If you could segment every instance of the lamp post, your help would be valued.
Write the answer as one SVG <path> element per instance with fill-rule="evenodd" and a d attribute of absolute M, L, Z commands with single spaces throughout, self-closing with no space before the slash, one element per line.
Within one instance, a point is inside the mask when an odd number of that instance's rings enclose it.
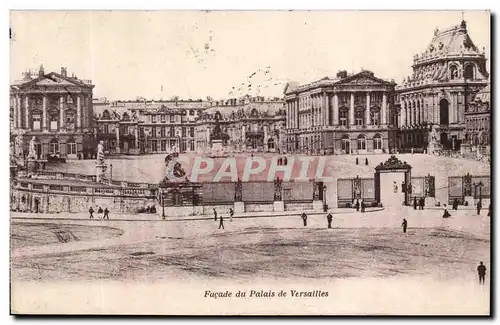
<path fill-rule="evenodd" d="M 110 184 L 112 182 L 113 172 L 113 164 L 110 164 Z"/>
<path fill-rule="evenodd" d="M 323 185 L 323 202 L 324 212 L 328 211 L 327 210 L 326 198 L 327 186 L 325 185 Z"/>
<path fill-rule="evenodd" d="M 165 220 L 166 216 L 165 218 L 164 202 L 164 193 L 163 188 L 160 188 L 161 199 L 162 211 L 162 219 Z"/>

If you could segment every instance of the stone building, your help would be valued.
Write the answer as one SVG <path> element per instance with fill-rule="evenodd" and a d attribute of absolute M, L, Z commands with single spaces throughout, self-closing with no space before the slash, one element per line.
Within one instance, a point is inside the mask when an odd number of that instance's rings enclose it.
<path fill-rule="evenodd" d="M 486 86 L 488 78 L 484 48 L 481 52 L 468 35 L 466 22 L 462 20 L 461 24 L 442 30 L 436 29 L 430 43 L 423 53 L 415 55 L 413 59 L 413 72 L 397 89 L 398 119 L 398 126 L 401 130 L 398 136 L 398 147 L 403 151 L 413 148 L 444 150 L 460 151 L 460 145 L 465 139 L 466 124 L 465 116 L 477 92 Z M 436 139 L 430 134 L 437 134 Z"/>
<path fill-rule="evenodd" d="M 223 144 L 225 151 L 238 152 L 282 152 L 284 148 L 284 144 L 285 136 L 284 132 L 285 122 L 285 113 L 282 99 L 276 98 L 267 98 L 260 96 L 252 97 L 248 95 L 238 99 L 231 99 L 212 102 L 210 107 L 204 110 L 196 123 L 195 135 L 196 139 L 196 147 L 198 152 L 209 152 L 211 147 L 211 135 L 216 123 L 220 123 L 221 128 L 224 137 Z"/>
<path fill-rule="evenodd" d="M 490 90 L 490 83 L 478 93 L 473 102 L 471 102 L 465 115 L 465 121 L 466 129 L 464 147 L 463 153 L 472 152 L 478 152 L 481 154 L 490 154 L 491 150 L 491 113 Z"/>
<path fill-rule="evenodd" d="M 106 151 L 110 154 L 139 154 L 177 152 L 195 152 L 195 122 L 203 109 L 210 104 L 201 100 L 195 101 L 191 100 L 181 101 L 155 101 L 151 100 L 119 101 L 110 102 L 106 100 L 96 100 L 94 104 L 94 114 L 97 126 L 95 134 L 97 140 L 103 140 Z"/>
<path fill-rule="evenodd" d="M 79 153 L 84 156 L 88 156 L 92 146 L 93 115 L 92 96 L 94 86 L 90 80 L 81 80 L 74 75 L 68 76 L 66 67 L 61 68 L 60 73 L 52 72 L 45 74 L 43 65 L 39 67 L 38 75 L 29 72 L 25 73 L 23 79 L 13 83 L 10 88 L 12 123 L 11 134 L 21 134 L 23 151 L 27 154 L 30 140 L 34 137 L 36 141 L 35 145 L 37 160 L 46 160 L 49 155 L 57 155 L 64 158 L 76 159 Z"/>
<path fill-rule="evenodd" d="M 395 83 L 378 78 L 370 71 L 364 70 L 358 73 L 350 75 L 345 71 L 339 71 L 335 79 L 327 77 L 309 84 L 299 85 L 293 82 L 288 83 L 285 89 L 286 121 L 286 145 L 287 151 L 315 154 L 342 154 L 376 152 L 389 152 L 395 145 L 396 123 L 393 103 Z"/>

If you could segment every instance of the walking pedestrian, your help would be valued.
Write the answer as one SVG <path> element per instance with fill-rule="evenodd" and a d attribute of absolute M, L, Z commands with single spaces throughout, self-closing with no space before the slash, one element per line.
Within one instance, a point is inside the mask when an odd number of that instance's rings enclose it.
<path fill-rule="evenodd" d="M 445 209 L 443 214 L 443 218 L 448 218 L 452 215 L 446 210 L 448 209 Z"/>
<path fill-rule="evenodd" d="M 333 217 L 332 216 L 330 212 L 327 216 L 328 226 L 328 228 L 331 228 L 331 225 Z"/>
<path fill-rule="evenodd" d="M 404 217 L 402 224 L 404 234 L 405 233 L 407 232 L 407 221 Z"/>
<path fill-rule="evenodd" d="M 414 197 L 413 204 L 414 210 L 417 210 L 417 201 L 416 197 Z"/>
<path fill-rule="evenodd" d="M 425 203 L 425 199 L 426 198 L 422 197 L 420 199 L 420 210 L 424 210 Z"/>
<path fill-rule="evenodd" d="M 369 159 L 365 158 L 365 165 L 368 165 L 368 160 Z"/>
<path fill-rule="evenodd" d="M 108 219 L 109 221 L 109 211 L 107 207 L 104 209 L 104 214 L 103 219 Z"/>
<path fill-rule="evenodd" d="M 95 218 L 93 216 L 94 211 L 92 207 L 89 208 L 89 213 L 90 219 L 91 219 Z"/>
<path fill-rule="evenodd" d="M 359 199 L 357 199 L 355 205 L 356 211 L 359 211 L 360 205 Z"/>
<path fill-rule="evenodd" d="M 303 226 L 306 227 L 307 225 L 307 216 L 305 212 L 304 212 L 301 217 L 303 221 Z"/>
<path fill-rule="evenodd" d="M 359 160 L 357 156 L 356 158 L 356 165 L 360 164 L 359 163 Z"/>
<path fill-rule="evenodd" d="M 219 228 L 220 230 L 222 226 L 222 229 L 225 229 L 224 226 L 222 214 L 219 219 L 220 219 L 219 226 L 218 230 Z"/>
<path fill-rule="evenodd" d="M 230 222 L 232 222 L 232 220 L 234 213 L 234 211 L 231 207 L 229 210 L 230 218 Z"/>
<path fill-rule="evenodd" d="M 477 215 L 480 215 L 480 211 L 482 207 L 481 201 L 478 201 L 477 206 Z"/>
<path fill-rule="evenodd" d="M 215 208 L 213 208 L 214 217 L 214 221 L 217 221 L 217 212 Z"/>
<path fill-rule="evenodd" d="M 482 260 L 477 268 L 479 279 L 479 283 L 484 285 L 485 281 L 486 268 L 483 263 Z"/>

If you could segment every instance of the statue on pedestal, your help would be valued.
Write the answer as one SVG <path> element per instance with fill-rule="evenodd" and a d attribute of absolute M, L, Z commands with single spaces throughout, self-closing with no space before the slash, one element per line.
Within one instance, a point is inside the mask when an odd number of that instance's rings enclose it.
<path fill-rule="evenodd" d="M 274 196 L 274 201 L 282 201 L 282 180 L 278 177 L 274 182 L 275 191 Z"/>
<path fill-rule="evenodd" d="M 106 181 L 106 177 L 105 173 L 107 169 L 107 166 L 105 162 L 104 153 L 104 142 L 101 140 L 98 145 L 97 148 L 96 170 L 96 181 L 99 183 L 103 183 Z"/>
<path fill-rule="evenodd" d="M 29 148 L 28 159 L 32 159 L 33 160 L 37 158 L 35 146 L 36 142 L 36 138 L 34 135 L 30 141 L 29 146 Z"/>
<path fill-rule="evenodd" d="M 99 164 L 105 164 L 104 153 L 104 144 L 103 140 L 101 140 L 98 145 L 97 148 L 97 159 L 96 163 Z"/>
<path fill-rule="evenodd" d="M 24 150 L 23 149 L 23 136 L 22 134 L 18 134 L 16 137 L 15 142 L 15 153 L 16 157 L 23 157 Z"/>

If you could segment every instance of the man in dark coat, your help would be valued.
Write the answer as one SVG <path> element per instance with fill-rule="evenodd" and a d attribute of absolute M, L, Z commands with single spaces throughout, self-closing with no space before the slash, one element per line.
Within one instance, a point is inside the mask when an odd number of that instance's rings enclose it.
<path fill-rule="evenodd" d="M 91 219 L 95 218 L 93 217 L 93 213 L 94 211 L 92 207 L 90 207 L 89 210 L 90 219 Z"/>
<path fill-rule="evenodd" d="M 368 160 L 369 159 L 365 158 L 365 165 L 368 165 Z"/>
<path fill-rule="evenodd" d="M 452 209 L 454 210 L 458 210 L 458 199 L 455 198 L 453 202 Z"/>
<path fill-rule="evenodd" d="M 301 217 L 302 218 L 304 227 L 307 226 L 307 215 L 304 213 L 306 212 L 304 212 Z"/>
<path fill-rule="evenodd" d="M 482 260 L 477 268 L 478 273 L 479 277 L 479 282 L 480 284 L 484 284 L 485 282 L 486 267 L 484 266 Z"/>
<path fill-rule="evenodd" d="M 224 226 L 222 214 L 219 218 L 220 219 L 219 228 L 217 229 L 225 229 Z"/>
<path fill-rule="evenodd" d="M 213 208 L 214 217 L 214 221 L 217 221 L 217 212 L 215 208 Z"/>
<path fill-rule="evenodd" d="M 109 211 L 107 207 L 104 209 L 104 214 L 103 219 L 108 219 L 109 221 Z"/>
<path fill-rule="evenodd" d="M 234 215 L 234 210 L 231 208 L 229 210 L 230 220 L 231 222 Z"/>
<path fill-rule="evenodd" d="M 360 164 L 359 163 L 359 160 L 357 156 L 356 158 L 356 165 Z"/>
<path fill-rule="evenodd" d="M 405 219 L 404 218 L 402 223 L 403 231 L 405 234 L 407 230 L 407 220 Z"/>
<path fill-rule="evenodd" d="M 333 217 L 332 216 L 330 212 L 327 216 L 328 226 L 328 228 L 331 228 L 331 225 Z"/>
<path fill-rule="evenodd" d="M 480 213 L 482 206 L 481 201 L 478 201 L 477 206 L 477 215 L 480 215 Z"/>
<path fill-rule="evenodd" d="M 359 211 L 360 205 L 359 199 L 357 199 L 355 205 L 356 211 Z"/>
<path fill-rule="evenodd" d="M 413 202 L 414 210 L 417 210 L 417 200 L 415 196 Z"/>
<path fill-rule="evenodd" d="M 425 203 L 425 199 L 426 198 L 422 197 L 420 199 L 420 210 L 424 210 Z"/>

